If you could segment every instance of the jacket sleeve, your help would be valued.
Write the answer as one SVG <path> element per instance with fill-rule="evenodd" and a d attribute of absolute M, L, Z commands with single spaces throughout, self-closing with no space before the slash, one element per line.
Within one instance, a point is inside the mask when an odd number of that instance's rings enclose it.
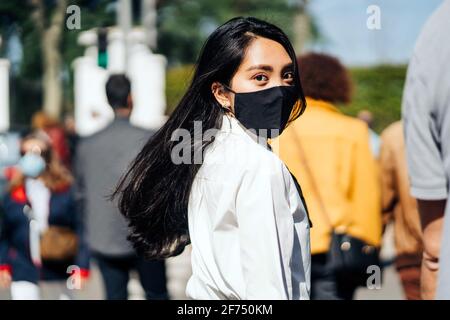
<path fill-rule="evenodd" d="M 75 231 L 78 237 L 78 252 L 75 260 L 75 264 L 81 269 L 82 274 L 88 275 L 90 264 L 90 254 L 88 245 L 86 239 L 84 224 L 84 220 L 81 212 L 78 208 L 76 197 L 74 193 L 72 193 L 71 205 L 71 209 L 73 216 L 74 225 Z"/>
<path fill-rule="evenodd" d="M 370 244 L 377 246 L 381 245 L 382 224 L 379 168 L 371 151 L 369 141 L 369 134 L 367 126 L 362 125 L 359 131 L 355 132 L 357 140 L 354 146 L 352 163 L 353 171 L 349 197 L 353 215 L 352 223 L 358 227 L 357 232 L 359 237 Z"/>
<path fill-rule="evenodd" d="M 77 265 L 83 270 L 89 270 L 89 264 L 90 256 L 89 249 L 86 237 L 85 222 L 85 212 L 84 208 L 85 194 L 84 182 L 83 173 L 83 165 L 81 161 L 82 157 L 82 143 L 81 140 L 78 146 L 74 163 L 74 167 L 75 183 L 73 190 L 73 202 L 72 209 L 74 213 L 75 217 L 75 228 L 79 238 L 79 250 L 76 261 Z"/>
<path fill-rule="evenodd" d="M 83 154 L 83 143 L 84 142 L 80 141 L 77 146 L 76 154 L 74 159 L 73 166 L 73 170 L 75 181 L 73 191 L 76 209 L 78 213 L 81 217 L 85 217 L 85 196 L 84 173 L 82 160 L 83 158 L 82 152 Z"/>
<path fill-rule="evenodd" d="M 283 173 L 277 168 L 264 168 L 258 169 L 254 168 L 244 173 L 236 198 L 236 213 L 238 226 L 241 262 L 244 278 L 246 295 L 243 299 L 267 299 L 280 300 L 289 299 L 285 272 L 282 266 L 282 243 L 280 243 L 280 236 L 283 241 L 292 242 L 293 232 L 292 216 L 290 212 L 289 203 L 286 197 L 287 193 L 283 181 Z M 277 216 L 285 216 L 285 220 L 277 226 Z"/>
<path fill-rule="evenodd" d="M 9 232 L 4 209 L 4 205 L 3 200 L 0 204 L 0 272 L 5 270 L 12 271 L 8 262 L 9 240 Z"/>

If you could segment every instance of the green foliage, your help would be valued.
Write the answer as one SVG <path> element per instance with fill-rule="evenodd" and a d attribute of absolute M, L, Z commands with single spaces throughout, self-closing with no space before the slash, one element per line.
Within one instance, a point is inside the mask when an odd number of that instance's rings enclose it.
<path fill-rule="evenodd" d="M 105 26 L 111 26 L 115 25 L 116 19 L 114 11 L 108 10 L 108 6 L 111 1 L 107 0 L 99 0 L 95 2 L 95 5 L 91 4 L 94 1 L 82 0 L 75 1 L 70 1 L 70 4 L 78 5 L 81 9 L 81 30 L 71 30 L 65 29 L 62 46 L 63 59 L 67 65 L 71 64 L 75 58 L 83 55 L 84 48 L 76 43 L 80 32 L 92 29 L 93 28 Z"/>
<path fill-rule="evenodd" d="M 401 102 L 404 83 L 406 72 L 406 66 L 390 66 L 386 65 L 369 68 L 353 68 L 350 70 L 354 84 L 354 94 L 352 103 L 347 106 L 343 106 L 342 110 L 347 114 L 354 116 L 362 109 L 366 109 L 372 112 L 374 116 L 374 127 L 375 131 L 379 132 L 391 123 L 401 118 Z"/>
<path fill-rule="evenodd" d="M 166 93 L 167 103 L 166 114 L 169 114 L 173 111 L 187 89 L 193 74 L 193 65 L 185 65 L 171 68 L 167 73 L 166 78 Z"/>
<path fill-rule="evenodd" d="M 345 106 L 341 106 L 343 112 L 354 117 L 361 109 L 367 109 L 373 113 L 375 121 L 375 130 L 379 132 L 391 123 L 400 119 L 401 115 L 401 100 L 406 70 L 406 66 L 380 66 L 368 68 L 351 68 L 350 70 L 354 84 L 354 94 L 352 103 Z M 170 114 L 176 106 L 186 90 L 189 84 L 193 69 L 192 65 L 169 68 L 167 75 L 166 91 L 167 99 L 167 113 Z"/>
<path fill-rule="evenodd" d="M 275 24 L 282 28 L 288 35 L 292 34 L 292 23 L 294 14 L 296 13 L 290 5 L 288 0 L 222 0 L 218 1 L 204 0 L 167 0 L 161 2 L 158 12 L 158 51 L 166 56 L 171 64 L 182 64 L 195 62 L 198 55 L 205 40 L 213 30 L 223 23 L 232 18 L 238 16 L 254 16 L 266 20 Z"/>
<path fill-rule="evenodd" d="M 84 47 L 78 45 L 77 40 L 80 32 L 92 29 L 92 28 L 115 25 L 116 18 L 114 11 L 108 10 L 108 6 L 112 2 L 108 0 L 99 0 L 95 2 L 95 5 L 91 4 L 94 1 L 84 0 L 79 0 L 75 1 L 70 1 L 70 4 L 75 4 L 81 7 L 81 30 L 71 30 L 65 29 L 61 45 L 63 65 L 63 70 L 68 76 L 65 80 L 64 85 L 65 107 L 64 109 L 67 113 L 73 109 L 73 103 L 74 99 L 73 94 L 73 71 L 72 64 L 74 60 L 84 54 Z"/>
<path fill-rule="evenodd" d="M 32 113 L 41 109 L 42 97 L 42 88 L 41 84 L 43 71 L 41 46 L 42 40 L 37 28 L 32 18 L 33 7 L 29 1 L 22 1 L 21 5 L 17 5 L 17 1 L 9 0 L 1 0 L 0 5 L 0 32 L 5 44 L 14 24 L 16 26 L 23 48 L 23 56 L 20 66 L 19 74 L 11 78 L 11 116 L 13 124 L 28 124 Z M 73 92 L 72 62 L 75 58 L 82 55 L 84 48 L 76 44 L 80 32 L 96 27 L 115 25 L 115 12 L 106 10 L 111 1 L 107 0 L 71 0 L 68 4 L 80 6 L 81 12 L 81 30 L 67 30 L 64 20 L 62 38 L 60 44 L 61 48 L 64 95 L 64 103 L 63 110 L 68 111 L 72 110 Z M 44 1 L 46 13 L 45 25 L 47 26 L 52 15 L 52 11 L 55 5 L 55 1 Z"/>
<path fill-rule="evenodd" d="M 289 0 L 166 0 L 159 1 L 158 14 L 158 51 L 167 57 L 171 67 L 167 75 L 167 113 L 171 113 L 187 88 L 192 72 L 192 64 L 196 59 L 206 38 L 216 27 L 235 16 L 255 16 L 279 25 L 289 36 L 293 31 L 292 19 L 299 9 L 292 5 L 293 1 Z M 26 0 L 19 7 L 16 0 L 1 0 L 0 5 L 0 30 L 5 44 L 12 25 L 17 25 L 23 46 L 23 58 L 18 76 L 11 79 L 11 102 L 13 123 L 27 123 L 32 112 L 40 109 L 41 97 L 42 58 L 40 49 L 41 41 L 36 28 L 31 18 L 32 8 Z M 355 93 L 353 101 L 350 105 L 343 107 L 343 111 L 350 115 L 356 115 L 359 110 L 366 109 L 372 111 L 375 117 L 375 129 L 379 132 L 388 124 L 400 118 L 401 97 L 406 69 L 404 66 L 381 66 L 373 68 L 352 68 L 351 73 L 355 83 Z M 96 27 L 115 25 L 115 13 L 111 8 L 111 0 L 74 0 L 69 3 L 79 5 L 81 9 L 81 30 L 64 30 L 61 46 L 65 104 L 64 110 L 70 111 L 73 99 L 72 63 L 75 58 L 82 55 L 84 49 L 76 43 L 80 32 Z M 47 8 L 47 20 L 50 16 L 54 1 L 45 1 Z M 312 33 L 317 37 L 319 32 L 312 21 Z"/>
<path fill-rule="evenodd" d="M 167 57 L 171 66 L 191 63 L 195 61 L 205 39 L 215 28 L 229 19 L 236 16 L 256 16 L 274 23 L 278 25 L 286 31 L 288 35 L 292 33 L 292 18 L 296 11 L 289 0 L 222 0 L 218 1 L 204 0 L 165 0 L 158 3 L 158 51 Z M 33 6 L 30 1 L 20 1 L 22 5 L 17 5 L 17 1 L 11 0 L 1 0 L 0 5 L 0 32 L 5 43 L 11 31 L 11 26 L 16 26 L 23 46 L 23 58 L 20 65 L 19 73 L 11 79 L 11 100 L 12 122 L 18 124 L 27 124 L 32 113 L 40 109 L 42 101 L 41 79 L 43 71 L 40 35 L 32 19 Z M 61 48 L 64 95 L 63 113 L 71 110 L 73 101 L 73 86 L 72 63 L 75 58 L 82 55 L 84 48 L 77 44 L 77 39 L 81 31 L 102 26 L 110 26 L 115 24 L 116 18 L 112 0 L 70 0 L 69 5 L 78 5 L 81 9 L 81 30 L 69 30 L 64 27 L 61 43 Z M 45 24 L 49 23 L 56 0 L 45 0 L 46 19 Z M 183 89 L 177 89 L 175 84 L 174 94 L 170 94 L 169 105 L 173 105 Z M 172 81 L 169 75 L 168 84 Z M 4 45 L 2 50 L 4 54 Z"/>

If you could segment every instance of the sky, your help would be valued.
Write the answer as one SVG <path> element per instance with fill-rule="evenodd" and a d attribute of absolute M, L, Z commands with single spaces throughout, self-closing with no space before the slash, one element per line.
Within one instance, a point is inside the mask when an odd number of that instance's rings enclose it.
<path fill-rule="evenodd" d="M 355 66 L 362 66 L 382 64 L 404 64 L 408 62 L 421 29 L 428 18 L 439 6 L 444 0 L 310 0 L 308 11 L 313 17 L 323 38 L 319 42 L 309 45 L 308 49 L 331 54 L 341 59 L 345 64 Z M 367 13 L 367 8 L 371 5 L 377 5 L 380 11 L 380 30 L 370 30 L 367 26 L 367 21 L 371 15 Z"/>

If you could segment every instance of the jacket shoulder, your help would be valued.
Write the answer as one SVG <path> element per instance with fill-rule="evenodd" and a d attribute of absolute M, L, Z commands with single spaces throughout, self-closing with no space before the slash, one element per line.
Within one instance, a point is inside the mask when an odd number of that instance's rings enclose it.
<path fill-rule="evenodd" d="M 126 121 L 119 122 L 114 122 L 105 128 L 89 136 L 81 138 L 78 143 L 78 148 L 81 149 L 85 148 L 87 146 L 103 141 L 114 140 L 118 134 L 121 138 L 135 138 L 137 137 L 142 138 L 146 138 L 151 136 L 155 132 L 146 130 L 142 128 L 134 126 L 130 123 Z"/>
<path fill-rule="evenodd" d="M 307 136 L 311 134 L 314 135 L 327 135 L 339 137 L 351 141 L 358 141 L 366 138 L 369 134 L 369 132 L 367 124 L 361 120 L 341 113 L 333 112 L 321 112 L 316 114 L 312 114 L 304 118 L 304 121 L 301 120 L 295 123 L 295 128 L 303 135 Z"/>
<path fill-rule="evenodd" d="M 342 122 L 341 129 L 344 130 L 345 128 L 353 130 L 355 130 L 363 132 L 368 131 L 368 127 L 366 123 L 363 121 L 354 117 L 342 114 L 339 114 L 340 118 Z"/>

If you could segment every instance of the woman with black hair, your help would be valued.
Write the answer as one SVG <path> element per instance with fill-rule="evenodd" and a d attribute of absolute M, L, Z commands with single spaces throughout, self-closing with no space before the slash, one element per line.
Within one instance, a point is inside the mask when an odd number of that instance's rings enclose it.
<path fill-rule="evenodd" d="M 267 140 L 280 134 L 286 125 L 300 116 L 306 106 L 299 78 L 295 53 L 286 35 L 278 27 L 255 18 L 234 18 L 218 28 L 207 40 L 197 63 L 192 82 L 186 93 L 167 122 L 146 144 L 118 185 L 115 195 L 119 195 L 119 208 L 128 220 L 131 231 L 130 239 L 138 251 L 153 259 L 164 258 L 179 254 L 187 244 L 192 243 L 192 263 L 193 273 L 186 290 L 189 297 L 196 299 L 309 299 L 310 272 L 309 221 L 300 188 L 286 167 L 271 150 Z"/>

